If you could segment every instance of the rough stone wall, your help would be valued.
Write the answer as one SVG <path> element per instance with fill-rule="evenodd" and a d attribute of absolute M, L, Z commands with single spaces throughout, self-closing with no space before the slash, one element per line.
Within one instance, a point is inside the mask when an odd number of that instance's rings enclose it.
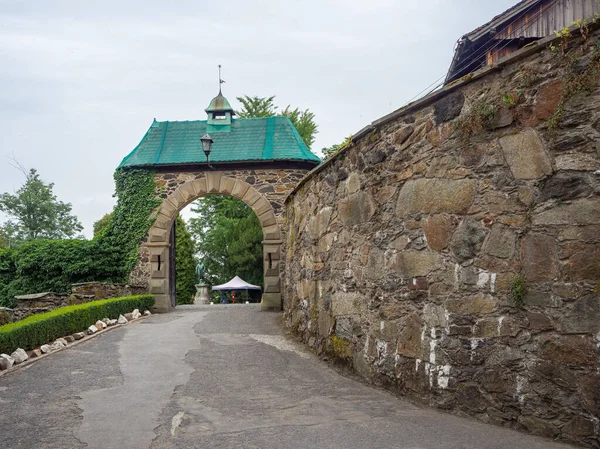
<path fill-rule="evenodd" d="M 143 286 L 133 285 L 126 285 L 103 282 L 87 282 L 85 283 L 73 284 L 70 298 L 72 297 L 71 301 L 86 299 L 95 300 L 138 295 L 147 293 L 147 289 Z"/>
<path fill-rule="evenodd" d="M 503 68 L 463 82 L 434 99 L 378 123 L 371 130 L 311 174 L 288 199 L 286 229 L 287 248 L 284 290 L 286 323 L 316 352 L 338 356 L 367 379 L 441 408 L 490 422 L 600 448 L 600 295 L 593 290 L 600 280 L 600 107 L 597 31 L 586 42 L 570 40 L 568 54 L 544 49 L 525 57 L 517 55 Z M 593 87 L 577 92 L 583 82 Z"/>
<path fill-rule="evenodd" d="M 40 313 L 44 313 L 53 309 L 51 308 L 17 308 L 15 309 L 0 307 L 0 326 L 14 322 L 25 318 L 31 315 Z"/>
<path fill-rule="evenodd" d="M 72 284 L 71 294 L 48 292 L 16 296 L 17 308 L 0 308 L 0 326 L 23 319 L 31 315 L 47 312 L 56 308 L 72 305 L 79 304 L 102 299 L 136 295 L 147 293 L 147 288 L 142 286 L 116 284 L 104 282 L 88 282 L 86 283 Z"/>
<path fill-rule="evenodd" d="M 268 200 L 272 207 L 279 225 L 283 229 L 284 202 L 286 197 L 306 174 L 309 170 L 284 168 L 286 169 L 225 170 L 214 170 L 226 177 L 243 181 L 251 185 Z M 169 198 L 175 191 L 179 187 L 206 176 L 206 171 L 185 171 L 183 172 L 162 172 L 156 174 L 157 190 L 156 194 L 164 200 Z M 139 261 L 130 276 L 130 283 L 147 286 L 151 275 L 150 256 L 150 249 L 143 241 L 139 251 Z"/>

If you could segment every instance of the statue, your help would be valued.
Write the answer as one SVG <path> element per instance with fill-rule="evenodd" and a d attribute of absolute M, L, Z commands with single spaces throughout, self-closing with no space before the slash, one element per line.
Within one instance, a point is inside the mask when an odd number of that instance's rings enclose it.
<path fill-rule="evenodd" d="M 206 272 L 206 268 L 202 262 L 198 262 L 195 269 L 198 281 L 198 285 L 195 285 L 197 291 L 194 300 L 194 304 L 210 304 L 210 299 L 208 293 L 208 284 L 203 283 L 204 277 Z"/>
<path fill-rule="evenodd" d="M 203 281 L 205 272 L 206 272 L 206 268 L 202 262 L 198 262 L 195 268 L 195 272 L 197 276 L 198 282 L 200 283 Z"/>

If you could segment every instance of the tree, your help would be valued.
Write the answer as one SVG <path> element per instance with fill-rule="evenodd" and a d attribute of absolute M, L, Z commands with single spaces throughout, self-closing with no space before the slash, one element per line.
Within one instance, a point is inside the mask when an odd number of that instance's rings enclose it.
<path fill-rule="evenodd" d="M 246 95 L 242 97 L 236 97 L 238 101 L 242 104 L 242 109 L 235 113 L 241 118 L 251 118 L 266 117 L 278 115 L 288 117 L 309 149 L 314 142 L 315 136 L 318 132 L 318 125 L 314 122 L 315 115 L 309 109 L 301 110 L 298 108 L 292 109 L 289 105 L 279 113 L 278 108 L 274 103 L 275 96 L 267 97 L 261 97 L 255 96 L 251 97 Z"/>
<path fill-rule="evenodd" d="M 72 207 L 70 203 L 59 202 L 53 191 L 54 183 L 45 184 L 40 178 L 36 170 L 32 169 L 28 172 L 21 168 L 26 177 L 26 183 L 13 194 L 7 193 L 0 195 L 0 210 L 11 218 L 3 224 L 4 233 L 12 239 L 10 246 L 23 241 L 45 238 L 54 239 L 72 238 L 84 228 L 75 216 L 71 214 Z"/>
<path fill-rule="evenodd" d="M 176 281 L 176 296 L 177 304 L 189 304 L 193 302 L 193 297 L 196 290 L 195 285 L 197 282 L 195 270 L 196 265 L 196 261 L 194 257 L 194 244 L 191 233 L 188 230 L 185 221 L 178 215 L 174 223 L 175 229 L 175 259 Z"/>
<path fill-rule="evenodd" d="M 352 141 L 352 136 L 348 136 L 341 144 L 336 144 L 332 145 L 329 147 L 325 147 L 321 149 L 321 151 L 325 157 L 330 157 L 335 153 L 345 147 L 349 145 Z"/>
<path fill-rule="evenodd" d="M 246 95 L 245 96 L 236 98 L 242 105 L 242 110 L 236 111 L 236 115 L 240 118 L 249 118 L 268 117 L 277 115 L 276 111 L 277 107 L 274 103 L 275 96 L 267 97 L 261 97 L 255 96 L 251 97 Z"/>
<path fill-rule="evenodd" d="M 237 275 L 248 282 L 259 285 L 263 284 L 262 231 L 260 223 L 251 208 L 241 201 L 233 197 L 217 195 L 210 195 L 197 200 L 194 204 L 192 211 L 199 215 L 190 220 L 189 227 L 196 243 L 197 253 L 206 268 L 205 275 L 203 281 L 213 285 L 226 282 Z"/>
<path fill-rule="evenodd" d="M 107 213 L 101 218 L 93 224 L 93 229 L 94 237 L 96 237 L 104 232 L 107 228 L 109 224 L 112 217 L 112 211 L 111 213 Z"/>

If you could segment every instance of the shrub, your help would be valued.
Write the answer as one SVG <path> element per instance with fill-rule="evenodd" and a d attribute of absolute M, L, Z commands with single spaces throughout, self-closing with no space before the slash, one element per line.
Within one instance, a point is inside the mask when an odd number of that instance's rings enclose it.
<path fill-rule="evenodd" d="M 122 314 L 130 312 L 135 309 L 148 310 L 154 303 L 154 297 L 150 295 L 138 295 L 90 302 L 83 304 L 59 308 L 46 313 L 31 316 L 20 321 L 0 326 L 0 352 L 9 354 L 18 348 L 29 350 L 52 341 L 63 336 L 82 331 L 97 321 L 107 317 L 113 319 Z"/>
<path fill-rule="evenodd" d="M 115 173 L 117 203 L 104 230 L 92 240 L 74 239 L 57 240 L 43 239 L 32 240 L 21 245 L 15 250 L 0 250 L 0 305 L 12 305 L 14 295 L 52 291 L 66 293 L 70 291 L 71 284 L 90 281 L 126 282 L 138 259 L 138 249 L 139 245 L 156 218 L 152 211 L 160 205 L 160 198 L 156 197 L 156 184 L 153 171 L 140 169 L 118 169 Z"/>

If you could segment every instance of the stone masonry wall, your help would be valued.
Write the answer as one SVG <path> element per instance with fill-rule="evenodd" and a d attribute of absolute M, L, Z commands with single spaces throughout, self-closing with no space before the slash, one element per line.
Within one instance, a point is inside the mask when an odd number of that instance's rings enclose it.
<path fill-rule="evenodd" d="M 104 299 L 136 295 L 147 293 L 147 288 L 138 286 L 116 284 L 105 282 L 87 282 L 85 283 L 72 284 L 71 289 L 71 294 L 48 292 L 16 296 L 17 308 L 6 308 L 0 307 L 0 326 L 23 319 L 35 314 L 44 313 L 57 308 Z"/>
<path fill-rule="evenodd" d="M 284 289 L 286 324 L 318 353 L 334 355 L 369 380 L 453 413 L 594 447 L 600 447 L 600 294 L 593 290 L 600 280 L 600 142 L 599 34 L 596 30 L 584 41 L 571 38 L 566 52 L 549 50 L 547 39 L 537 52 L 527 48 L 500 69 L 489 70 L 380 121 L 303 181 L 287 201 Z"/>
<path fill-rule="evenodd" d="M 283 227 L 284 202 L 286 197 L 306 174 L 309 170 L 284 168 L 286 169 L 231 170 L 219 170 L 218 172 L 227 177 L 243 181 L 251 185 L 268 200 L 272 207 L 279 225 Z M 169 198 L 177 188 L 206 175 L 205 171 L 184 171 L 180 172 L 156 173 L 157 190 L 156 195 L 163 199 Z M 130 283 L 147 286 L 150 278 L 150 252 L 148 246 L 143 242 L 139 251 L 139 261 L 130 276 Z"/>

